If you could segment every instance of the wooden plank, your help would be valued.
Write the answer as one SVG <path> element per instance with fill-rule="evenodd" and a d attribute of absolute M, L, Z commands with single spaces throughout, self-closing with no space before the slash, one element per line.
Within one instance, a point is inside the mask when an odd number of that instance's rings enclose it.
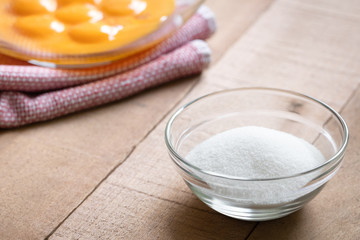
<path fill-rule="evenodd" d="M 313 7 L 310 0 L 303 3 L 294 1 L 278 1 L 232 47 L 221 60 L 202 76 L 201 81 L 185 99 L 184 103 L 207 92 L 227 88 L 243 86 L 266 86 L 279 87 L 303 92 L 329 103 L 337 109 L 345 105 L 360 81 L 356 78 L 360 73 L 360 69 L 355 67 L 359 65 L 359 55 L 353 52 L 359 52 L 359 34 L 355 30 L 358 23 L 338 15 L 333 15 Z M 87 239 L 100 237 L 136 239 L 140 238 L 155 239 L 245 239 L 255 224 L 228 218 L 214 212 L 196 200 L 172 167 L 163 142 L 163 131 L 168 117 L 149 134 L 122 165 L 118 168 L 80 205 L 52 235 L 50 239 L 79 238 Z M 332 208 L 328 203 L 341 186 L 325 189 L 321 196 L 325 199 L 319 204 L 312 202 L 303 210 L 291 216 L 292 220 L 286 226 L 295 232 L 298 222 L 305 221 L 314 229 L 331 224 L 332 216 L 342 216 L 342 207 L 352 209 L 358 206 L 358 198 L 346 198 L 352 207 L 341 205 Z M 271 231 L 271 226 L 267 229 L 269 234 L 280 230 L 285 238 L 287 231 L 281 222 Z M 356 235 L 357 230 L 351 227 L 358 216 L 358 211 L 351 214 L 352 223 L 346 229 L 352 230 L 349 236 Z M 321 218 L 316 218 L 312 209 L 319 207 L 318 212 L 323 211 Z M 350 1 L 341 3 L 345 5 L 355 3 Z M 296 35 L 297 31 L 303 31 L 304 35 L 300 34 Z M 322 210 L 330 209 L 334 214 Z M 290 236 L 297 238 L 296 234 Z M 354 155 L 352 162 L 356 160 Z M 267 237 L 266 233 L 262 238 Z"/>
<path fill-rule="evenodd" d="M 0 182 L 0 239 L 7 239 L 42 238 L 46 236 L 78 206 L 83 200 L 112 170 L 123 162 L 135 147 L 193 86 L 199 78 L 194 77 L 151 90 L 123 101 L 51 121 L 32 125 L 12 130 L 0 130 L 0 173 L 1 177 Z M 206 2 L 215 12 L 220 29 L 218 33 L 209 41 L 214 53 L 213 63 L 220 58 L 223 53 L 264 10 L 273 0 L 232 0 L 225 4 L 220 4 L 214 0 Z M 241 15 L 232 23 L 233 16 L 237 13 Z"/>
<path fill-rule="evenodd" d="M 268 12 L 247 32 L 245 37 L 241 38 L 225 56 L 206 75 L 207 81 L 224 88 L 234 87 L 257 86 L 281 88 L 299 91 L 325 101 L 333 107 L 341 107 L 346 100 L 349 92 L 353 90 L 358 81 L 360 56 L 359 51 L 360 33 L 358 35 L 359 17 L 354 17 L 350 14 L 346 16 L 345 12 L 337 13 L 336 9 L 343 5 L 347 5 L 344 9 L 358 9 L 359 2 L 354 0 L 338 1 L 335 6 L 331 9 L 333 1 L 323 1 L 316 4 L 311 1 L 294 1 L 282 0 L 274 3 Z"/>
<path fill-rule="evenodd" d="M 254 224 L 235 220 L 216 213 L 197 200 L 183 182 L 180 176 L 176 173 L 168 156 L 163 141 L 163 130 L 166 122 L 162 122 L 135 150 L 126 161 L 109 176 L 103 183 L 60 227 L 49 239 L 81 238 L 90 239 L 104 237 L 112 239 L 208 239 L 244 239 Z"/>
<path fill-rule="evenodd" d="M 43 238 L 51 232 L 96 186 L 115 166 L 119 165 L 146 134 L 181 97 L 190 88 L 189 81 L 180 81 L 161 88 L 152 90 L 138 96 L 101 108 L 76 114 L 52 121 L 21 128 L 14 130 L 2 131 L 0 138 L 2 145 L 0 160 L 0 184 L 1 188 L 0 201 L 0 239 L 6 239 Z M 160 94 L 162 98 L 155 98 L 154 95 Z M 148 114 L 151 112 L 157 112 L 157 114 Z"/>
<path fill-rule="evenodd" d="M 223 55 L 226 51 L 248 28 L 258 17 L 262 12 L 267 10 L 273 1 L 274 0 L 255 0 L 251 1 L 247 0 L 230 1 L 222 2 L 224 1 L 208 0 L 205 2 L 215 13 L 217 25 L 217 30 L 216 34 L 208 42 L 213 52 L 212 57 L 214 59 L 213 64 Z"/>

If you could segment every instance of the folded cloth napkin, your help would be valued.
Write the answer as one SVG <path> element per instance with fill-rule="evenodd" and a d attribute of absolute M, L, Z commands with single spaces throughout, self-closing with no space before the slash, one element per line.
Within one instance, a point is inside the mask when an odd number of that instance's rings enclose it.
<path fill-rule="evenodd" d="M 210 50 L 204 40 L 211 36 L 215 29 L 215 21 L 212 12 L 203 5 L 191 19 L 175 33 L 154 47 L 145 51 L 125 59 L 117 61 L 109 65 L 87 69 L 72 70 L 58 69 L 53 69 L 35 66 L 0 54 L 0 128 L 11 128 L 35 122 L 49 120 L 64 115 L 121 99 L 151 87 L 182 77 L 199 73 L 210 63 Z"/>

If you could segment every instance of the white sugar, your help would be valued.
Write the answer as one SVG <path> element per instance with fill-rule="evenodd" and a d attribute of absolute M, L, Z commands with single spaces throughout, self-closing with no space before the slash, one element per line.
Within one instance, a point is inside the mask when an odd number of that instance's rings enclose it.
<path fill-rule="evenodd" d="M 186 158 L 192 164 L 204 170 L 221 174 L 244 178 L 275 178 L 288 176 L 310 170 L 325 162 L 325 158 L 319 150 L 309 143 L 304 140 L 287 133 L 262 127 L 249 126 L 230 130 L 216 135 L 199 144 L 189 152 Z M 311 175 L 270 183 L 259 182 L 239 186 L 241 189 L 240 193 L 232 192 L 226 188 L 220 189 L 213 184 L 215 190 L 229 196 L 236 197 L 243 199 L 250 199 L 250 203 L 278 203 L 289 195 L 292 195 L 311 180 Z"/>
<path fill-rule="evenodd" d="M 324 158 L 318 149 L 304 140 L 280 131 L 259 127 L 249 126 L 251 127 L 245 127 L 233 129 L 219 134 L 212 137 L 198 145 L 188 154 L 186 158 L 195 165 L 203 169 L 223 174 L 247 178 L 270 178 L 286 176 L 309 170 L 324 162 Z"/>

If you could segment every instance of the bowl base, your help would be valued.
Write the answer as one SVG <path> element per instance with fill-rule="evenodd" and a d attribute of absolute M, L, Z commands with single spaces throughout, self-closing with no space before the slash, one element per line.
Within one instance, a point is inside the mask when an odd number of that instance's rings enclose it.
<path fill-rule="evenodd" d="M 209 207 L 220 213 L 233 218 L 241 220 L 250 221 L 266 221 L 281 218 L 295 212 L 299 210 L 304 206 L 300 204 L 299 206 L 271 208 L 263 209 L 244 208 L 238 207 L 236 209 L 232 209 L 232 207 L 217 205 L 211 205 L 207 204 Z"/>
<path fill-rule="evenodd" d="M 240 202 L 233 199 L 230 201 L 226 198 L 214 195 L 210 195 L 206 194 L 207 190 L 193 186 L 191 183 L 186 182 L 195 195 L 203 202 L 211 208 L 220 213 L 233 218 L 241 220 L 252 221 L 263 221 L 272 220 L 284 217 L 301 209 L 304 205 L 310 201 L 323 189 L 324 185 L 321 186 L 309 193 L 289 202 L 287 202 L 276 204 L 250 206 L 240 201 Z"/>

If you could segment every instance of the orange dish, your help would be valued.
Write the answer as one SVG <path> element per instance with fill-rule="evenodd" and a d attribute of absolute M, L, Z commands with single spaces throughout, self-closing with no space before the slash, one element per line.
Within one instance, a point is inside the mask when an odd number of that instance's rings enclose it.
<path fill-rule="evenodd" d="M 0 0 L 0 42 L 7 43 L 12 47 L 0 46 L 3 53 L 27 60 L 31 60 L 30 55 L 36 53 L 47 53 L 44 55 L 61 55 L 68 56 L 96 54 L 111 51 L 127 45 L 155 31 L 175 10 L 175 0 Z M 18 50 L 26 50 L 24 55 L 14 53 L 13 49 Z M 62 62 L 54 58 L 55 63 Z"/>

